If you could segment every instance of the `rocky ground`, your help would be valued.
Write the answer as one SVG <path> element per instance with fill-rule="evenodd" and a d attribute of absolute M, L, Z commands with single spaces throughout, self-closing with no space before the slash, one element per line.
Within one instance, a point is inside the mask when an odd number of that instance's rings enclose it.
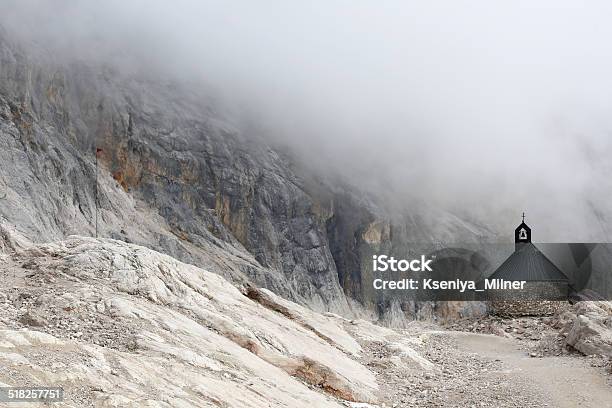
<path fill-rule="evenodd" d="M 445 329 L 475 333 L 490 334 L 505 338 L 511 339 L 532 358 L 539 358 L 553 356 L 567 356 L 581 358 L 586 354 L 592 366 L 597 367 L 603 367 L 612 373 L 612 310 L 610 302 L 581 302 L 575 305 L 560 304 L 557 312 L 550 316 L 529 316 L 503 317 L 491 315 L 470 319 L 458 320 L 445 325 Z"/>
<path fill-rule="evenodd" d="M 376 376 L 358 362 L 359 344 L 336 323 L 337 318 L 322 316 L 277 297 L 270 292 L 253 288 L 237 289 L 219 276 L 142 247 L 111 240 L 99 240 L 76 237 L 59 243 L 35 246 L 6 256 L 0 268 L 0 278 L 5 285 L 0 296 L 0 383 L 14 385 L 55 384 L 66 388 L 66 406 L 153 406 L 168 407 L 237 406 L 338 406 L 344 400 L 375 402 Z"/>
<path fill-rule="evenodd" d="M 266 291 L 248 285 L 236 288 L 219 276 L 148 249 L 118 241 L 73 237 L 56 243 L 35 245 L 0 255 L 0 385 L 55 385 L 64 387 L 66 400 L 54 406 L 93 407 L 441 407 L 609 406 L 612 394 L 604 356 L 588 358 L 561 343 L 570 341 L 581 350 L 605 353 L 609 344 L 603 328 L 609 321 L 607 305 L 575 306 L 559 317 L 508 319 L 489 317 L 476 321 L 462 321 L 446 329 L 415 321 L 402 331 L 381 327 L 364 320 L 349 320 L 333 314 L 318 314 Z"/>
<path fill-rule="evenodd" d="M 377 373 L 386 405 L 393 407 L 485 406 L 490 407 L 515 407 L 536 406 L 542 403 L 539 395 L 529 391 L 529 385 L 525 381 L 509 383 L 505 381 L 504 364 L 498 359 L 486 359 L 472 352 L 459 350 L 455 339 L 446 332 L 426 332 L 408 342 L 413 353 L 422 356 L 423 360 L 408 369 L 398 356 L 406 352 L 401 344 L 372 344 L 368 349 L 371 355 L 368 365 Z"/>

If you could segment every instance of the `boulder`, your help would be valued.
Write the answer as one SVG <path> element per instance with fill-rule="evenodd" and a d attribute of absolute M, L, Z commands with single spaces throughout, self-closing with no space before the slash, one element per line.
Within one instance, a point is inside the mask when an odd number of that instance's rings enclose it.
<path fill-rule="evenodd" d="M 601 355 L 612 357 L 612 302 L 608 301 L 583 301 L 575 304 L 574 308 L 576 315 L 570 328 L 566 338 L 566 343 L 583 353 L 587 355 Z"/>

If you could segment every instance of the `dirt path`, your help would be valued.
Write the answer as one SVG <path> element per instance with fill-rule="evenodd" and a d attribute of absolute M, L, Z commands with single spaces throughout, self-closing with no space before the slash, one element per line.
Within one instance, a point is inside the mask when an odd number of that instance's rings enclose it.
<path fill-rule="evenodd" d="M 523 350 L 518 349 L 516 342 L 512 340 L 490 335 L 450 332 L 456 339 L 459 348 L 466 352 L 474 353 L 480 357 L 495 360 L 500 360 L 507 369 L 503 372 L 508 381 L 527 382 L 533 386 L 531 392 L 541 393 L 542 400 L 549 401 L 552 407 L 566 408 L 575 407 L 590 407 L 599 408 L 612 407 L 612 387 L 598 370 L 588 365 L 585 360 L 572 357 L 556 357 L 532 358 Z"/>

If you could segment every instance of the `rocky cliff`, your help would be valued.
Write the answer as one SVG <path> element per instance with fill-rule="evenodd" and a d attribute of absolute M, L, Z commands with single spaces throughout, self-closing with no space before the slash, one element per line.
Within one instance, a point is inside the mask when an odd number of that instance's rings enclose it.
<path fill-rule="evenodd" d="M 110 70 L 79 63 L 60 65 L 44 52 L 33 57 L 3 40 L 0 44 L 0 137 L 1 149 L 0 184 L 2 191 L 0 214 L 3 225 L 12 225 L 30 240 L 39 242 L 60 238 L 72 233 L 94 235 L 97 223 L 98 235 L 141 243 L 163 251 L 191 263 L 204 265 L 237 281 L 250 280 L 285 296 L 321 309 L 349 310 L 337 281 L 337 274 L 326 238 L 325 221 L 327 216 L 305 192 L 301 182 L 277 153 L 266 146 L 243 137 L 202 102 L 205 98 L 170 84 L 128 78 Z"/>
<path fill-rule="evenodd" d="M 14 230 L 28 242 L 46 242 L 74 234 L 105 237 L 141 244 L 218 273 L 238 284 L 250 282 L 317 310 L 347 314 L 356 313 L 352 298 L 368 308 L 384 309 L 388 306 L 371 292 L 368 269 L 372 251 L 405 251 L 407 243 L 471 239 L 492 234 L 483 227 L 442 211 L 402 209 L 402 215 L 391 217 L 371 198 L 351 187 L 321 182 L 316 176 L 287 159 L 287 155 L 263 137 L 238 128 L 199 87 L 116 70 L 112 66 L 76 60 L 66 61 L 34 46 L 15 44 L 0 32 L 0 226 Z"/>

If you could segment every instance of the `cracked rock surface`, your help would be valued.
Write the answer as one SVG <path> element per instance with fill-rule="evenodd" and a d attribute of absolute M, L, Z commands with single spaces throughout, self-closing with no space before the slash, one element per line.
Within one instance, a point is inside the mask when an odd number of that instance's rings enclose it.
<path fill-rule="evenodd" d="M 0 278 L 7 284 L 0 294 L 0 382 L 4 384 L 54 384 L 65 386 L 68 406 L 194 406 L 253 406 L 339 406 L 342 401 L 375 402 L 378 387 L 374 374 L 358 361 L 362 348 L 342 327 L 342 319 L 333 315 L 323 316 L 281 299 L 265 289 L 248 288 L 251 297 L 265 299 L 259 304 L 221 277 L 143 247 L 117 241 L 75 237 L 64 241 L 36 246 L 11 254 L 0 267 Z"/>
<path fill-rule="evenodd" d="M 34 245 L 1 255 L 0 278 L 5 284 L 0 292 L 0 384 L 19 386 L 46 384 L 65 388 L 66 400 L 57 406 L 86 407 L 437 407 L 523 407 L 568 406 L 579 400 L 583 406 L 601 407 L 611 400 L 612 392 L 605 364 L 573 354 L 532 356 L 528 344 L 514 337 L 444 330 L 430 323 L 412 322 L 403 330 L 380 327 L 365 320 L 350 320 L 331 313 L 317 313 L 250 284 L 237 288 L 222 277 L 144 247 L 113 240 L 74 236 L 62 241 Z M 542 323 L 519 322 L 523 338 L 536 338 L 524 332 L 541 330 Z"/>

